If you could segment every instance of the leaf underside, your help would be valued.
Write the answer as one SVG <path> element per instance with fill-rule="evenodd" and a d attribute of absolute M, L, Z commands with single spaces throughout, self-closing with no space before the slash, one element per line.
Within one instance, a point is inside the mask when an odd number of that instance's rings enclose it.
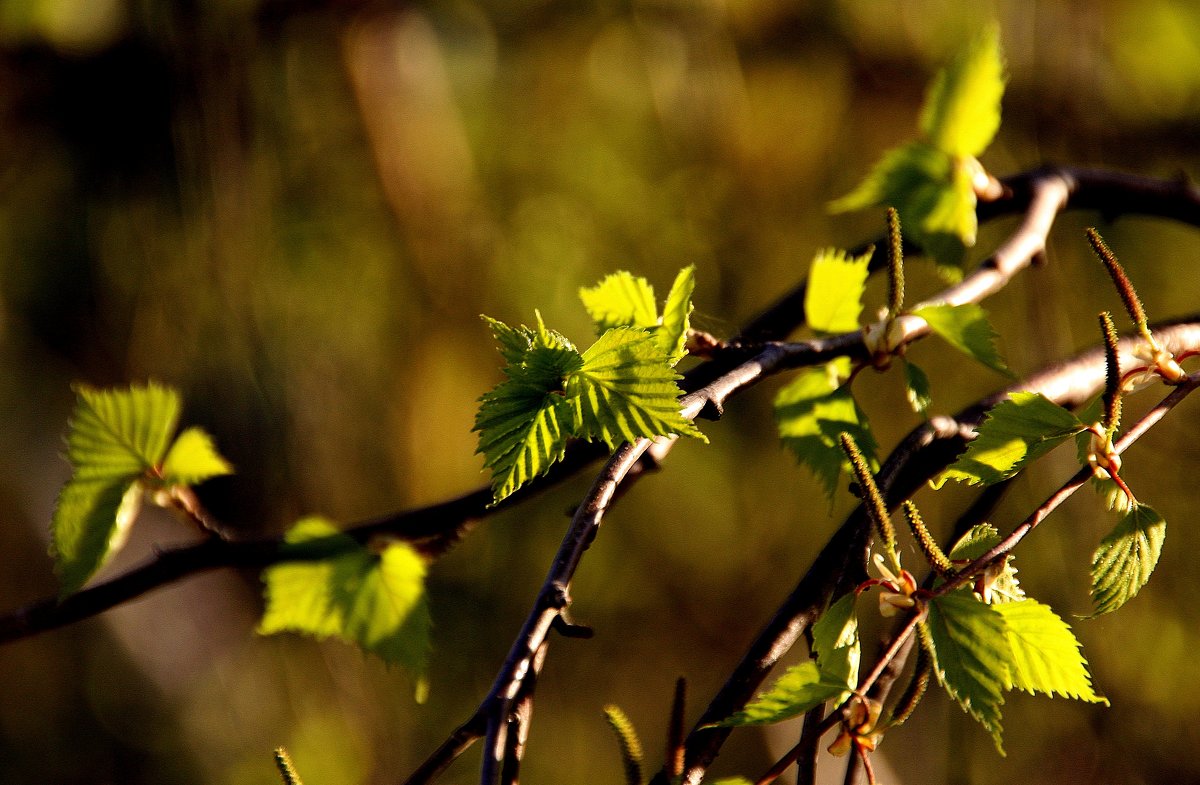
<path fill-rule="evenodd" d="M 1091 594 L 1095 607 L 1093 617 L 1113 612 L 1137 595 L 1148 581 L 1158 562 L 1165 538 L 1166 523 L 1162 516 L 1146 504 L 1135 504 L 1122 518 L 1112 532 L 1102 540 L 1093 557 Z"/>

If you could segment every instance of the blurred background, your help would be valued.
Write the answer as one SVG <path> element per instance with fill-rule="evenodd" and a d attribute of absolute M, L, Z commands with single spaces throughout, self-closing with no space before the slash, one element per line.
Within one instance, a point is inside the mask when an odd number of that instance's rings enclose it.
<path fill-rule="evenodd" d="M 430 0 L 0 0 L 0 613 L 57 592 L 46 545 L 53 500 L 67 472 L 60 454 L 75 379 L 103 385 L 155 379 L 183 390 L 186 423 L 204 426 L 239 472 L 203 486 L 204 500 L 237 537 L 280 532 L 301 514 L 320 513 L 345 523 L 458 494 L 485 482 L 471 429 L 476 398 L 499 380 L 499 359 L 477 314 L 528 323 L 538 307 L 549 325 L 586 345 L 591 332 L 575 291 L 620 268 L 648 277 L 663 295 L 679 267 L 697 265 L 697 324 L 725 336 L 800 280 L 817 248 L 856 245 L 883 230 L 881 212 L 830 217 L 824 205 L 851 190 L 884 150 L 913 136 L 925 85 L 937 67 L 992 17 L 999 20 L 1011 72 L 1000 135 L 982 162 L 998 176 L 1052 163 L 1102 166 L 1165 177 L 1200 172 L 1200 7 L 1186 0 L 1038 0 L 968 3 L 945 0 Z M 435 649 L 429 702 L 416 706 L 406 675 L 340 644 L 253 633 L 261 601 L 257 576 L 227 572 L 194 578 L 82 623 L 0 648 L 0 782 L 247 785 L 277 782 L 270 750 L 286 744 L 308 785 L 398 783 L 473 709 L 490 684 L 559 543 L 571 505 L 591 482 L 585 475 L 490 520 L 430 570 Z M 611 515 L 576 579 L 574 617 L 597 630 L 592 641 L 554 639 L 539 691 L 523 782 L 620 783 L 620 762 L 600 709 L 616 702 L 632 717 L 657 768 L 675 677 L 690 679 L 692 721 L 848 508 L 848 497 L 832 504 L 777 443 L 769 405 L 779 380 L 741 397 L 721 422 L 703 424 L 713 444 L 681 443 L 662 472 L 638 483 Z M 1200 780 L 1194 651 L 1200 646 L 1193 504 L 1200 449 L 1185 427 L 1200 413 L 1191 401 L 1129 456 L 1126 479 L 1173 524 L 1154 582 L 1116 617 L 1074 622 L 1109 708 L 1013 694 L 1005 707 L 1007 757 L 956 707 L 932 693 L 914 720 L 888 737 L 875 759 L 887 782 L 1179 782 Z M 1099 215 L 1067 215 L 1051 237 L 1050 262 L 988 302 L 1011 367 L 1023 374 L 1095 342 L 1095 312 L 1119 306 L 1081 234 Z M 1089 554 L 1116 520 L 1083 493 L 1022 546 L 1016 563 L 1027 590 L 1068 617 L 1086 613 Z M 1132 274 L 1154 319 L 1196 310 L 1199 233 L 1159 221 L 1131 218 L 1101 229 Z M 928 343 L 911 352 L 933 379 L 936 411 L 951 412 L 1005 383 Z M 855 382 L 885 450 L 916 424 L 894 374 Z M 713 772 L 757 776 L 797 735 L 737 732 Z M 1072 456 L 1053 454 L 1038 479 L 1017 485 L 993 521 L 1011 527 L 1071 472 Z M 109 574 L 194 535 L 171 518 L 147 514 Z M 971 497 L 957 490 L 918 499 L 932 526 L 945 533 Z M 911 302 L 941 287 L 926 264 L 911 264 Z M 475 782 L 480 752 L 472 749 L 441 781 Z M 1013 229 L 1010 219 L 983 228 L 977 258 Z"/>

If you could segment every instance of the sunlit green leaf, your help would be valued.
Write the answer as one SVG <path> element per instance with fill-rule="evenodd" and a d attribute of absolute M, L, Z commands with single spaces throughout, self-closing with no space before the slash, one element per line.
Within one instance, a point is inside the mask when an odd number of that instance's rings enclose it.
<path fill-rule="evenodd" d="M 643 278 L 623 270 L 605 277 L 596 287 L 580 288 L 579 295 L 585 308 L 595 323 L 598 335 L 613 327 L 629 326 L 647 328 L 653 327 L 658 324 L 658 315 L 652 286 Z"/>
<path fill-rule="evenodd" d="M 180 402 L 176 391 L 153 383 L 122 389 L 99 390 L 85 385 L 76 385 L 77 401 L 71 416 L 67 441 L 67 456 L 72 468 L 72 477 L 59 494 L 51 524 L 51 549 L 60 578 L 62 596 L 75 592 L 120 548 L 140 506 L 142 487 L 138 479 L 156 470 L 178 421 Z"/>
<path fill-rule="evenodd" d="M 915 412 L 925 417 L 932 404 L 930 381 L 922 369 L 911 361 L 905 360 L 904 365 L 905 375 L 906 397 Z"/>
<path fill-rule="evenodd" d="M 523 325 L 517 327 L 513 327 L 485 315 L 480 316 L 488 324 L 498 345 L 498 349 L 506 362 L 511 365 L 519 365 L 523 360 L 526 354 L 530 350 L 537 335 L 536 331 Z"/>
<path fill-rule="evenodd" d="M 828 496 L 834 497 L 842 471 L 849 471 L 848 461 L 839 444 L 839 434 L 846 431 L 853 437 L 874 471 L 879 467 L 875 455 L 877 447 L 866 417 L 843 382 L 849 371 L 849 361 L 843 358 L 825 366 L 806 369 L 799 372 L 794 380 L 777 394 L 774 405 L 776 419 L 782 441 L 793 451 L 799 461 L 810 468 L 822 483 Z"/>
<path fill-rule="evenodd" d="M 1000 604 L 994 606 L 1004 619 L 1011 652 L 1008 689 L 1016 688 L 1032 693 L 1038 692 L 1095 702 L 1108 702 L 1095 693 L 1080 644 L 1067 624 L 1047 606 L 1030 599 L 1020 601 Z"/>
<path fill-rule="evenodd" d="M 986 605 L 969 592 L 957 591 L 931 599 L 925 624 L 934 669 L 940 683 L 957 702 L 989 731 L 999 751 L 1003 754 L 1001 742 L 1001 707 L 1004 703 L 1003 692 L 1010 680 L 1009 665 L 1012 657 L 1004 618 L 994 606 Z"/>
<path fill-rule="evenodd" d="M 1018 391 L 992 409 L 978 429 L 978 435 L 956 462 L 935 480 L 934 487 L 940 487 L 948 478 L 971 484 L 993 484 L 1014 475 L 1032 461 L 1046 453 L 1085 427 L 1073 414 L 1039 394 Z"/>
<path fill-rule="evenodd" d="M 575 433 L 587 439 L 604 441 L 611 448 L 623 441 L 633 441 L 639 438 L 676 434 L 704 439 L 703 434 L 680 412 L 678 378 L 662 348 L 651 332 L 636 328 L 615 328 L 608 331 L 583 353 L 582 364 L 570 377 L 567 384 L 567 399 L 572 410 Z"/>
<path fill-rule="evenodd" d="M 1166 521 L 1154 510 L 1145 504 L 1136 504 L 1123 517 L 1110 534 L 1103 539 L 1093 556 L 1091 593 L 1095 606 L 1094 617 L 1115 611 L 1135 596 L 1148 581 L 1159 560 L 1165 536 Z"/>
<path fill-rule="evenodd" d="M 754 785 L 752 781 L 742 776 L 737 776 L 735 777 L 721 778 L 713 783 L 713 785 Z"/>
<path fill-rule="evenodd" d="M 193 485 L 214 477 L 233 473 L 233 468 L 217 451 L 210 436 L 199 427 L 190 427 L 181 432 L 169 449 L 162 465 L 162 472 L 165 483 L 172 484 Z"/>
<path fill-rule="evenodd" d="M 835 249 L 824 249 L 816 255 L 809 270 L 805 300 L 805 313 L 807 324 L 815 330 L 828 333 L 843 333 L 858 330 L 862 306 L 862 297 L 868 274 L 869 253 L 856 257 L 850 257 L 843 251 Z"/>
<path fill-rule="evenodd" d="M 492 470 L 493 503 L 498 502 L 532 479 L 543 474 L 562 457 L 570 425 L 571 415 L 565 392 L 567 377 L 583 365 L 583 358 L 565 338 L 540 326 L 537 332 L 524 327 L 515 330 L 495 321 L 493 326 L 506 357 L 512 358 L 504 370 L 509 379 L 482 397 L 474 428 L 480 434 L 477 451 L 485 456 L 485 468 Z M 529 346 L 518 354 L 519 342 L 517 336 L 529 337 Z"/>
<path fill-rule="evenodd" d="M 831 605 L 812 627 L 813 647 L 821 671 L 829 679 L 840 680 L 849 691 L 857 688 L 861 652 L 855 608 L 856 593 L 850 592 Z"/>
<path fill-rule="evenodd" d="M 60 492 L 53 515 L 51 548 L 60 582 L 60 595 L 64 597 L 78 591 L 97 570 L 122 546 L 140 507 L 143 489 L 136 477 L 118 477 L 114 479 L 71 479 Z"/>
<path fill-rule="evenodd" d="M 931 85 L 921 113 L 920 126 L 925 138 L 934 146 L 954 156 L 979 156 L 990 144 L 1000 126 L 1001 102 L 1005 86 L 1005 71 L 998 28 L 992 24 L 946 67 L 940 71 Z"/>
<path fill-rule="evenodd" d="M 830 211 L 837 212 L 889 205 L 898 210 L 904 222 L 906 239 L 926 249 L 944 270 L 957 269 L 964 257 L 964 246 L 974 245 L 977 230 L 976 205 L 977 201 L 968 164 L 954 160 L 944 152 L 922 142 L 913 142 L 888 152 L 854 191 L 830 204 Z"/>
<path fill-rule="evenodd" d="M 691 298 L 695 285 L 694 266 L 688 266 L 678 273 L 673 283 L 664 306 L 661 323 L 656 332 L 656 340 L 674 365 L 686 353 L 685 348 L 691 312 L 693 308 Z"/>
<path fill-rule="evenodd" d="M 973 303 L 957 305 L 941 305 L 929 306 L 914 311 L 913 315 L 923 318 L 934 332 L 956 348 L 983 364 L 1004 375 L 1011 376 L 996 346 L 997 335 L 988 321 L 986 313 L 982 307 Z"/>
<path fill-rule="evenodd" d="M 777 723 L 803 713 L 842 694 L 846 689 L 846 684 L 839 678 L 822 673 L 815 661 L 808 660 L 791 667 L 768 689 L 757 697 L 742 710 L 717 724 L 721 727 L 736 727 Z"/>
<path fill-rule="evenodd" d="M 335 637 L 356 645 L 406 669 L 416 685 L 418 701 L 424 699 L 425 675 L 429 649 L 430 620 L 424 586 L 425 563 L 407 543 L 391 542 L 374 552 L 345 538 L 340 555 L 316 561 L 281 562 L 264 570 L 266 608 L 258 630 L 262 635 L 292 630 L 319 638 Z M 297 544 L 324 538 L 340 539 L 336 527 L 321 518 L 308 518 L 300 521 L 286 534 L 286 543 Z"/>
<path fill-rule="evenodd" d="M 71 416 L 67 447 L 67 457 L 74 470 L 73 476 L 78 479 L 114 478 L 135 476 L 156 466 L 162 459 L 178 421 L 180 406 L 179 395 L 172 389 L 151 383 L 145 386 L 135 385 L 125 389 L 100 390 L 84 385 L 76 385 L 77 403 Z"/>

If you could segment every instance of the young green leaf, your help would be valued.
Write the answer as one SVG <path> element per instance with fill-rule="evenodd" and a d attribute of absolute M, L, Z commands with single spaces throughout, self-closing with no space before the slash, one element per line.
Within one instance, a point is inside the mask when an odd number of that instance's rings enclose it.
<path fill-rule="evenodd" d="M 322 518 L 306 518 L 295 524 L 285 537 L 286 543 L 298 545 L 320 539 L 345 540 L 339 543 L 340 555 L 316 561 L 281 562 L 264 570 L 266 609 L 257 631 L 262 635 L 292 630 L 322 639 L 333 636 L 356 645 L 406 669 L 416 685 L 417 701 L 423 700 L 426 690 L 425 673 L 429 648 L 430 621 L 424 587 L 425 561 L 406 543 L 395 541 L 374 552 L 339 534 L 336 527 Z"/>
<path fill-rule="evenodd" d="M 805 298 L 805 312 L 807 323 L 815 330 L 827 333 L 844 333 L 858 330 L 862 306 L 862 298 L 868 274 L 869 252 L 857 257 L 850 257 L 843 251 L 835 249 L 826 249 L 818 252 L 810 267 Z"/>
<path fill-rule="evenodd" d="M 715 725 L 719 727 L 736 727 L 777 723 L 798 715 L 842 694 L 847 689 L 843 679 L 822 672 L 817 663 L 810 659 L 789 668 L 769 689 L 762 693 L 743 709 Z"/>
<path fill-rule="evenodd" d="M 989 731 L 999 751 L 1003 754 L 1001 739 L 1001 707 L 1004 701 L 1002 693 L 1010 681 L 1009 667 L 1012 657 L 1004 618 L 995 608 L 980 601 L 970 592 L 957 591 L 932 599 L 929 603 L 925 637 L 939 682 L 960 705 Z"/>
<path fill-rule="evenodd" d="M 119 477 L 112 479 L 71 479 L 60 492 L 52 518 L 52 550 L 60 582 L 60 596 L 65 597 L 79 590 L 87 581 L 123 544 L 138 512 L 144 491 L 142 484 L 136 477 Z"/>
<path fill-rule="evenodd" d="M 493 503 L 497 503 L 530 480 L 543 474 L 562 457 L 571 421 L 571 410 L 564 393 L 568 377 L 582 366 L 583 358 L 565 338 L 540 326 L 536 332 L 525 327 L 514 329 L 493 320 L 492 327 L 509 362 L 505 369 L 508 379 L 482 397 L 474 428 L 479 434 L 477 451 L 485 456 L 485 468 L 492 470 Z M 519 351 L 522 338 L 528 338 L 529 346 Z"/>
<path fill-rule="evenodd" d="M 1028 464 L 1086 427 L 1073 414 L 1038 393 L 1017 392 L 993 408 L 978 429 L 978 435 L 959 459 L 935 480 L 934 487 L 939 488 L 949 479 L 975 484 L 992 484 L 1013 476 Z"/>
<path fill-rule="evenodd" d="M 1038 692 L 1106 704 L 1107 700 L 1095 693 L 1080 644 L 1067 624 L 1047 606 L 1030 599 L 1000 604 L 992 606 L 1004 617 L 1011 656 L 1007 689 L 1017 688 L 1032 693 Z"/>
<path fill-rule="evenodd" d="M 194 485 L 216 476 L 227 475 L 233 473 L 233 468 L 217 451 L 210 436 L 200 428 L 190 427 L 181 432 L 169 449 L 161 467 L 165 484 Z"/>
<path fill-rule="evenodd" d="M 923 318 L 934 332 L 956 348 L 983 364 L 1006 376 L 1012 377 L 996 347 L 997 335 L 991 326 L 982 307 L 973 303 L 957 305 L 935 305 L 915 310 L 913 315 Z"/>
<path fill-rule="evenodd" d="M 77 402 L 71 418 L 67 457 L 74 470 L 73 477 L 77 479 L 110 479 L 136 476 L 155 467 L 162 460 L 169 440 L 177 425 L 180 409 L 179 395 L 172 389 L 152 383 L 144 386 L 136 385 L 124 390 L 102 390 L 76 384 Z"/>
<path fill-rule="evenodd" d="M 532 348 L 538 332 L 524 325 L 513 327 L 485 315 L 480 316 L 488 324 L 498 345 L 498 349 L 508 365 L 513 366 L 518 366 L 523 362 L 526 355 Z"/>
<path fill-rule="evenodd" d="M 706 439 L 696 426 L 681 414 L 678 400 L 681 393 L 676 383 L 678 376 L 652 333 L 639 328 L 613 328 L 603 335 L 582 355 L 582 365 L 570 375 L 566 388 L 566 398 L 572 410 L 575 433 L 589 440 L 601 439 L 611 448 L 623 441 L 633 441 L 641 437 L 665 436 L 674 434 Z"/>
<path fill-rule="evenodd" d="M 598 334 L 615 327 L 627 326 L 650 328 L 658 324 L 658 316 L 653 289 L 646 279 L 622 270 L 606 277 L 594 287 L 579 289 L 579 295 L 585 308 L 595 323 Z"/>
<path fill-rule="evenodd" d="M 848 691 L 857 687 L 861 653 L 857 618 L 855 612 L 855 592 L 849 592 L 831 605 L 812 627 L 813 647 L 820 670 L 828 678 L 841 680 Z M 838 701 L 844 700 L 845 694 Z"/>
<path fill-rule="evenodd" d="M 920 367 L 906 359 L 904 365 L 905 375 L 906 397 L 915 412 L 920 415 L 927 416 L 928 411 L 932 404 L 931 387 L 928 377 Z"/>
<path fill-rule="evenodd" d="M 686 353 L 685 346 L 690 325 L 690 315 L 693 309 L 691 297 L 695 287 L 694 266 L 688 266 L 678 273 L 673 283 L 664 306 L 661 323 L 656 332 L 656 340 L 671 361 L 671 365 L 675 365 Z"/>
<path fill-rule="evenodd" d="M 927 141 L 935 147 L 953 156 L 979 156 L 991 143 L 1000 125 L 1001 101 L 1005 86 L 1005 69 L 997 25 L 991 25 L 966 49 L 938 74 L 930 88 L 921 112 L 920 127 Z"/>
<path fill-rule="evenodd" d="M 847 388 L 840 383 L 849 373 L 849 361 L 842 358 L 824 366 L 804 369 L 777 394 L 774 404 L 776 420 L 783 443 L 793 451 L 799 461 L 809 467 L 822 483 L 828 496 L 832 499 L 837 490 L 839 479 L 843 471 L 849 471 L 849 463 L 839 443 L 839 433 L 850 433 L 874 472 L 879 467 L 875 457 L 876 445 L 866 417 Z"/>
<path fill-rule="evenodd" d="M 953 278 L 960 276 L 965 247 L 974 246 L 977 229 L 977 180 L 985 174 L 976 158 L 985 150 L 998 128 L 1004 81 L 1004 70 L 998 35 L 993 27 L 934 78 L 921 115 L 922 139 L 889 151 L 856 190 L 829 205 L 832 212 L 837 212 L 891 204 L 905 219 L 907 238 L 924 247 L 936 260 L 943 275 Z"/>
<path fill-rule="evenodd" d="M 1148 581 L 1159 560 L 1165 536 L 1166 521 L 1156 511 L 1144 504 L 1134 504 L 1110 534 L 1103 539 L 1094 554 L 1091 573 L 1092 581 L 1091 593 L 1095 606 L 1092 618 L 1115 611 L 1135 596 Z"/>
<path fill-rule="evenodd" d="M 143 489 L 141 479 L 153 475 L 162 459 L 177 423 L 180 409 L 179 395 L 173 390 L 153 383 L 121 390 L 100 390 L 84 385 L 76 385 L 77 402 L 71 416 L 67 441 L 67 458 L 72 467 L 72 477 L 60 492 L 51 523 L 51 549 L 61 581 L 62 597 L 75 592 L 121 547 L 140 506 Z"/>

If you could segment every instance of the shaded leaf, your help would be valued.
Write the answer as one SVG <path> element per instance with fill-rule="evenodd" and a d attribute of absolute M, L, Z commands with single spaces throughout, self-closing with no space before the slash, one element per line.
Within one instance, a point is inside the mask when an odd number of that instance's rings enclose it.
<path fill-rule="evenodd" d="M 1004 617 L 1011 653 L 1007 689 L 1017 688 L 1032 693 L 1056 694 L 1087 701 L 1107 703 L 1107 700 L 1095 693 L 1080 644 L 1067 624 L 1047 606 L 1030 599 L 993 606 Z"/>
<path fill-rule="evenodd" d="M 1005 69 L 997 25 L 991 25 L 934 78 L 922 109 L 920 127 L 927 141 L 939 149 L 954 156 L 979 156 L 991 143 L 1000 125 L 1001 101 L 1005 86 Z"/>
<path fill-rule="evenodd" d="M 299 544 L 319 539 L 344 537 L 340 555 L 317 561 L 282 562 L 264 570 L 266 609 L 257 631 L 262 635 L 292 630 L 322 639 L 332 636 L 356 645 L 406 669 L 416 685 L 417 701 L 423 700 L 426 689 L 425 676 L 429 647 L 430 621 L 424 587 L 425 563 L 407 543 L 390 542 L 378 554 L 339 534 L 335 526 L 322 518 L 306 518 L 296 523 L 285 537 L 285 543 Z"/>
<path fill-rule="evenodd" d="M 1094 617 L 1115 611 L 1135 596 L 1148 581 L 1159 560 L 1165 536 L 1166 522 L 1156 511 L 1144 504 L 1136 504 L 1123 517 L 1110 534 L 1103 539 L 1093 556 L 1091 593 L 1095 606 Z"/>
<path fill-rule="evenodd" d="M 927 618 L 924 624 L 932 662 L 939 681 L 960 706 L 988 730 L 1001 754 L 1001 707 L 1004 703 L 1003 692 L 1010 680 L 1009 669 L 1011 654 L 1004 617 L 992 606 L 986 605 L 969 592 L 958 591 L 930 599 Z"/>
<path fill-rule="evenodd" d="M 932 404 L 930 381 L 922 369 L 907 359 L 904 363 L 905 377 L 906 397 L 910 405 L 917 414 L 927 416 L 928 411 Z"/>
<path fill-rule="evenodd" d="M 169 449 L 162 465 L 163 481 L 168 484 L 192 485 L 217 476 L 232 474 L 233 467 L 218 453 L 210 436 L 199 427 L 190 427 L 181 432 Z"/>
<path fill-rule="evenodd" d="M 849 257 L 843 250 L 825 249 L 816 254 L 809 271 L 805 299 L 805 314 L 807 323 L 812 329 L 827 333 L 844 333 L 858 330 L 862 306 L 862 298 L 868 274 L 869 253 L 856 257 Z"/>
<path fill-rule="evenodd" d="M 534 330 L 523 325 L 517 327 L 513 327 L 485 315 L 480 316 L 488 324 L 498 345 L 498 349 L 506 362 L 511 365 L 519 365 L 523 360 L 526 354 L 532 347 L 537 334 Z"/>
<path fill-rule="evenodd" d="M 60 492 L 52 518 L 51 530 L 52 534 L 51 548 L 60 582 L 60 596 L 65 597 L 79 590 L 87 581 L 123 544 L 140 508 L 143 489 L 136 477 L 71 479 Z"/>
<path fill-rule="evenodd" d="M 585 308 L 595 323 L 598 334 L 615 327 L 627 326 L 649 328 L 658 325 L 658 316 L 653 289 L 646 279 L 623 270 L 605 277 L 596 287 L 580 288 L 579 295 Z"/>
<path fill-rule="evenodd" d="M 1007 368 L 996 346 L 997 335 L 991 326 L 982 307 L 973 303 L 958 305 L 936 305 L 915 310 L 913 315 L 923 318 L 934 332 L 956 348 L 997 372 L 1011 377 L 1011 373 Z"/>
<path fill-rule="evenodd" d="M 992 484 L 1013 476 L 1030 462 L 1043 455 L 1085 427 L 1072 413 L 1039 394 L 1026 392 L 1009 394 L 1009 399 L 992 408 L 978 429 L 978 436 L 955 462 L 933 482 L 937 489 L 949 478 L 970 484 Z"/>
<path fill-rule="evenodd" d="M 575 432 L 585 439 L 601 439 L 611 448 L 623 441 L 633 441 L 641 437 L 665 436 L 674 434 L 706 439 L 690 420 L 682 416 L 678 399 L 681 393 L 675 381 L 679 378 L 653 334 L 639 328 L 614 328 L 603 335 L 583 354 L 581 366 L 570 376 L 567 386 L 567 399 L 572 410 Z"/>
<path fill-rule="evenodd" d="M 800 462 L 810 468 L 821 482 L 828 496 L 832 499 L 843 471 L 849 472 L 849 463 L 839 444 L 839 434 L 846 431 L 853 437 L 874 472 L 879 468 L 875 454 L 877 447 L 866 417 L 847 388 L 841 384 L 849 372 L 849 360 L 842 358 L 824 366 L 804 369 L 777 394 L 774 404 L 775 415 L 781 438 L 785 445 L 793 451 Z"/>

